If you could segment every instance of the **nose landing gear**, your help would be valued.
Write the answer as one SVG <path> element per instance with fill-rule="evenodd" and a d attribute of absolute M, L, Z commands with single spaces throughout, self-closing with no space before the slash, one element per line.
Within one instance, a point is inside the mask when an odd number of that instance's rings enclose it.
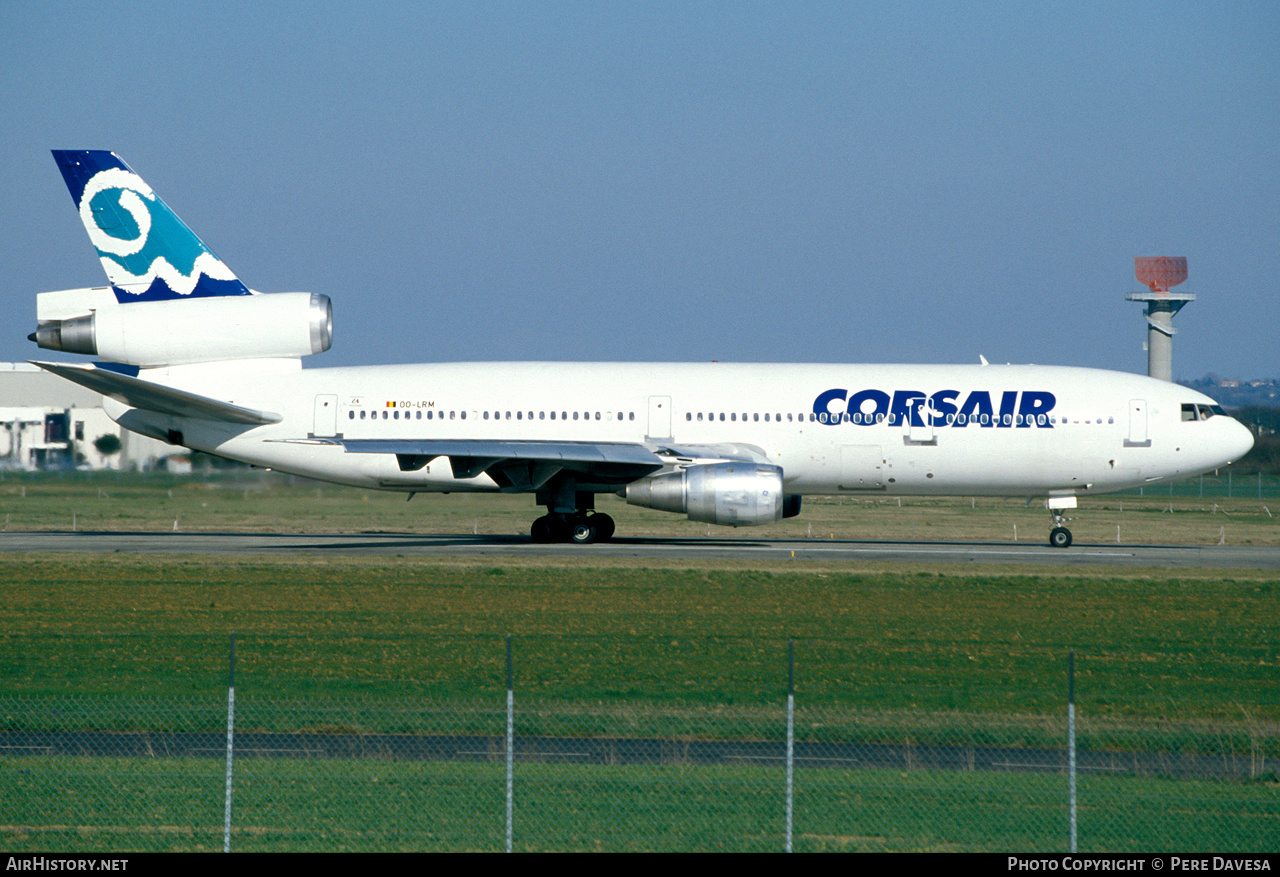
<path fill-rule="evenodd" d="M 1073 509 L 1077 507 L 1077 502 L 1074 496 L 1050 497 L 1045 504 L 1052 518 L 1054 525 L 1050 532 L 1049 543 L 1054 548 L 1065 548 L 1071 546 L 1073 539 L 1071 532 L 1064 524 L 1069 520 L 1063 513 L 1063 509 Z"/>

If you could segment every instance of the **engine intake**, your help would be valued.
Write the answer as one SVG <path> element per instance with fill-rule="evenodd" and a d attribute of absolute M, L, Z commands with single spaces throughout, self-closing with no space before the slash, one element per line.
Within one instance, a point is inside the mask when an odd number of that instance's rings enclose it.
<path fill-rule="evenodd" d="M 784 503 L 781 467 L 745 462 L 727 462 L 703 465 L 647 477 L 631 483 L 625 489 L 625 500 L 630 504 L 677 513 L 685 513 L 690 520 L 729 526 L 753 526 L 774 523 L 783 517 Z"/>

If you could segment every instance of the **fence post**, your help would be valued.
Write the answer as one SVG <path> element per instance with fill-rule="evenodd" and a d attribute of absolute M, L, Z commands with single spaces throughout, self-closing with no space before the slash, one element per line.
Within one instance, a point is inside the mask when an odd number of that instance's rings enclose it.
<path fill-rule="evenodd" d="M 1074 696 L 1074 650 L 1068 654 L 1068 769 L 1070 852 L 1074 854 L 1077 850 L 1077 798 Z"/>
<path fill-rule="evenodd" d="M 230 638 L 229 673 L 228 703 L 227 708 L 226 754 L 224 805 L 224 853 L 230 853 L 231 807 L 232 795 L 233 757 L 235 691 L 235 632 L 232 630 Z"/>
<path fill-rule="evenodd" d="M 506 636 L 507 710 L 506 737 L 506 818 L 505 851 L 511 854 L 513 845 L 513 684 L 511 634 Z"/>
<path fill-rule="evenodd" d="M 785 851 L 789 853 L 793 851 L 794 755 L 794 639 L 788 639 L 788 664 L 786 750 L 786 828 Z"/>

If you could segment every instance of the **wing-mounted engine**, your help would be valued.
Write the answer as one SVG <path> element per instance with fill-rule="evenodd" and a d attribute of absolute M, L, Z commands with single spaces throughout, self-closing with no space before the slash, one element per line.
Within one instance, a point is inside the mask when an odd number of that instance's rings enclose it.
<path fill-rule="evenodd" d="M 781 467 L 751 462 L 734 461 L 692 466 L 640 479 L 628 485 L 624 492 L 627 503 L 686 515 L 691 520 L 728 526 L 754 526 L 776 522 L 784 516 L 783 474 Z"/>
<path fill-rule="evenodd" d="M 38 298 L 38 329 L 30 337 L 41 348 L 94 355 L 108 361 L 144 367 L 246 359 L 295 358 L 328 350 L 332 341 L 332 307 L 328 296 L 309 293 L 284 293 L 123 302 L 117 302 L 108 288 L 43 293 Z"/>

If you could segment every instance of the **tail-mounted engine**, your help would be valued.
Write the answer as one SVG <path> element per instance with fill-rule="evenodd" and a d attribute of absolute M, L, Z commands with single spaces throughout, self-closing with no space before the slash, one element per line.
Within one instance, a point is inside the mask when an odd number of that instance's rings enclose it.
<path fill-rule="evenodd" d="M 39 298 L 37 331 L 28 337 L 42 348 L 94 355 L 108 361 L 145 367 L 243 359 L 295 358 L 328 350 L 332 341 L 332 307 L 328 296 L 308 293 L 283 293 L 117 303 L 107 290 L 87 289 L 41 294 Z"/>

